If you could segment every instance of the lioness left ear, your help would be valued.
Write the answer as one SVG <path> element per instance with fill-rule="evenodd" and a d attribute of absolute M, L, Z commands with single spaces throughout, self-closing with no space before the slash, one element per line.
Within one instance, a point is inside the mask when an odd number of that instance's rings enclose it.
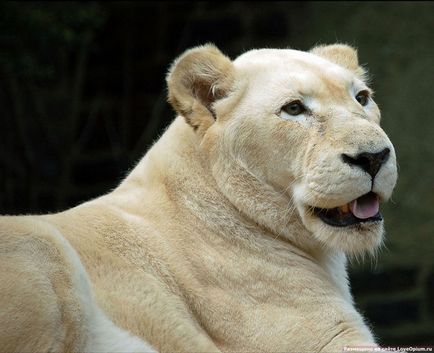
<path fill-rule="evenodd" d="M 353 72 L 363 80 L 365 80 L 366 71 L 361 67 L 359 66 L 358 59 L 357 50 L 349 45 L 343 44 L 334 44 L 332 45 L 325 45 L 317 46 L 310 50 L 311 53 L 326 59 L 347 69 Z"/>
<path fill-rule="evenodd" d="M 216 117 L 213 107 L 214 102 L 227 96 L 233 86 L 234 80 L 234 69 L 231 60 L 220 52 L 214 45 L 209 44 L 188 50 L 177 59 L 174 62 L 166 78 L 168 86 L 168 100 L 177 112 L 185 118 L 187 122 L 196 130 L 203 133 L 214 122 Z"/>

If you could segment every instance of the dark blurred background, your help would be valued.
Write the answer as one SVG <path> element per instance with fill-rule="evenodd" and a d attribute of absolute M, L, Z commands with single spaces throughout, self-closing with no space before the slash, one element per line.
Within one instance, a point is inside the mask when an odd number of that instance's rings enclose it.
<path fill-rule="evenodd" d="M 260 47 L 289 47 L 306 50 L 319 43 L 345 42 L 357 46 L 361 63 L 366 64 L 372 76 L 376 99 L 383 113 L 383 126 L 396 146 L 400 176 L 393 201 L 383 207 L 386 219 L 387 241 L 378 259 L 351 264 L 351 280 L 357 306 L 373 327 L 382 345 L 406 345 L 421 346 L 434 344 L 434 121 L 432 105 L 434 101 L 434 3 L 425 2 L 304 2 L 2 2 L 0 7 L 0 211 L 4 214 L 42 213 L 60 211 L 106 192 L 117 185 L 175 116 L 166 99 L 165 75 L 172 60 L 186 49 L 199 44 L 212 42 L 233 59 L 248 49 Z"/>

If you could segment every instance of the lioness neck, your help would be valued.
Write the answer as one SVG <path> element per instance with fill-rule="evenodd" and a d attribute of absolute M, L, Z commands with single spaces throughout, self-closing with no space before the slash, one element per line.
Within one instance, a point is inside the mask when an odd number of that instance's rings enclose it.
<path fill-rule="evenodd" d="M 281 193 L 262 183 L 228 155 L 222 155 L 212 166 L 201 146 L 201 140 L 182 117 L 178 117 L 113 194 L 146 193 L 156 190 L 163 191 L 171 205 L 187 210 L 197 218 L 197 222 L 203 223 L 210 227 L 214 224 L 220 236 L 236 241 L 252 237 L 252 232 L 264 239 L 273 238 L 291 245 L 294 241 L 297 248 L 304 251 L 309 256 L 319 255 L 319 249 L 310 249 L 304 244 L 297 244 L 296 239 L 290 238 L 292 234 L 307 234 L 300 221 L 293 216 L 290 203 Z M 221 231 L 222 227 L 226 228 L 232 223 L 240 228 L 245 228 L 247 235 L 239 230 L 227 233 Z M 136 196 L 137 203 L 143 201 Z"/>
<path fill-rule="evenodd" d="M 240 246 L 252 246 L 257 249 L 262 247 L 265 251 L 274 250 L 293 251 L 326 267 L 331 262 L 335 268 L 338 262 L 345 268 L 345 255 L 328 251 L 309 240 L 310 236 L 293 210 L 290 199 L 281 192 L 257 180 L 248 170 L 225 154 L 217 158 L 218 162 L 211 166 L 203 152 L 200 139 L 182 117 L 178 117 L 114 193 L 134 193 L 136 202 L 142 202 L 149 190 L 159 190 L 164 192 L 170 204 L 176 204 L 176 208 L 186 209 L 196 217 L 197 224 L 212 229 L 214 235 Z M 144 192 L 143 199 L 136 195 Z"/>

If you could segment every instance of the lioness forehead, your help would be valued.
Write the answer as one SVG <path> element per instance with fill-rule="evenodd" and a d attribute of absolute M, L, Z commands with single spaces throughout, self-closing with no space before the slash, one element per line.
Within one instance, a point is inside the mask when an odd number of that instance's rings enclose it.
<path fill-rule="evenodd" d="M 345 68 L 328 60 L 311 53 L 289 49 L 260 49 L 247 52 L 238 57 L 234 62 L 235 67 L 241 72 L 245 73 L 251 82 L 254 81 L 256 87 L 261 87 L 261 91 L 266 90 L 280 91 L 297 95 L 329 99 L 331 91 L 334 99 L 347 99 L 349 92 L 353 90 L 359 90 L 366 87 L 363 81 L 352 72 Z"/>
<path fill-rule="evenodd" d="M 254 70 L 256 74 L 265 72 L 269 75 L 277 74 L 275 75 L 295 74 L 299 75 L 303 73 L 307 76 L 311 78 L 329 79 L 338 80 L 347 85 L 359 80 L 352 72 L 338 65 L 311 53 L 289 49 L 259 49 L 249 51 L 238 57 L 234 62 L 235 67 L 241 70 Z"/>

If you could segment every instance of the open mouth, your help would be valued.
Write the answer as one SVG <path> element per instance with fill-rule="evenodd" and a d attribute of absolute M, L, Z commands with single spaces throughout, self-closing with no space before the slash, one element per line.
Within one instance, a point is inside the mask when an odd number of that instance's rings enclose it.
<path fill-rule="evenodd" d="M 379 210 L 379 199 L 377 194 L 370 192 L 342 206 L 329 209 L 313 207 L 313 213 L 317 216 L 324 222 L 329 225 L 339 227 L 343 227 L 368 222 L 377 222 L 382 220 L 383 218 Z"/>

